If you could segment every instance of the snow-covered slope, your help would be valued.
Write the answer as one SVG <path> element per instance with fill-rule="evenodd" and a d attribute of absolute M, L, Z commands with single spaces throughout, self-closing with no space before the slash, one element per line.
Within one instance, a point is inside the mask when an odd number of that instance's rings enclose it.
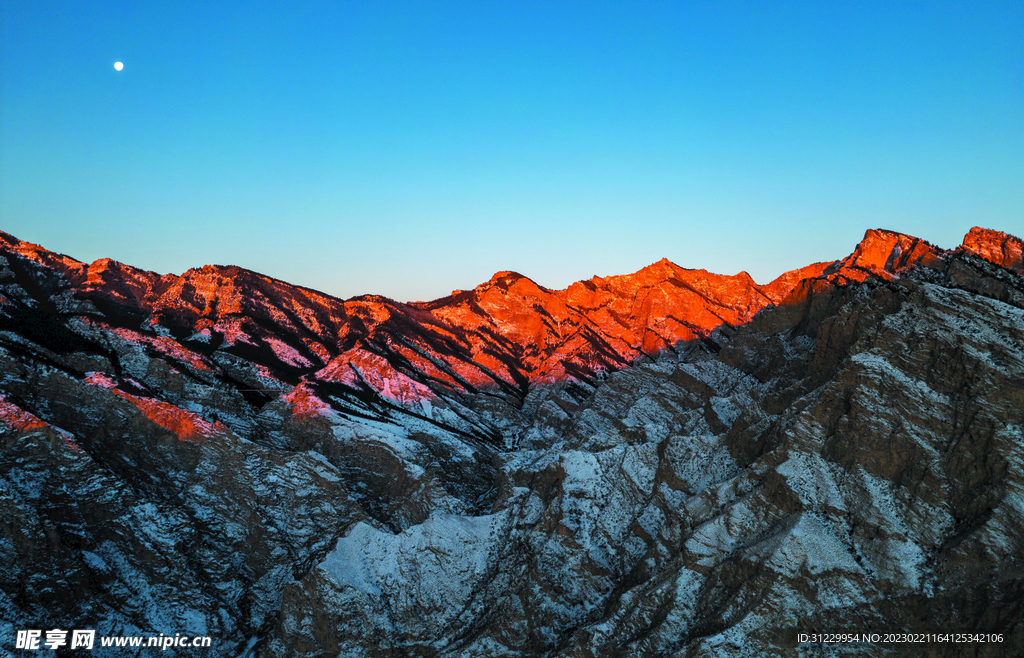
<path fill-rule="evenodd" d="M 975 228 L 950 252 L 898 233 L 871 230 L 849 258 L 790 272 L 768 285 L 686 269 L 664 260 L 631 275 L 595 278 L 555 292 L 508 271 L 475 288 L 433 302 L 404 304 L 374 296 L 344 301 L 237 268 L 215 266 L 164 277 L 107 260 L 87 265 L 0 233 L 0 526 L 0 642 L 9 650 L 15 628 L 87 627 L 106 633 L 178 632 L 215 637 L 217 655 L 231 655 L 255 636 L 257 656 L 661 656 L 792 655 L 798 632 L 971 630 L 1004 633 L 1006 645 L 981 647 L 979 655 L 994 655 L 1022 638 L 1020 606 L 1024 523 L 1024 297 L 1019 238 Z M 836 655 L 916 655 L 916 647 L 834 646 Z M 932 647 L 941 655 L 961 655 L 950 645 Z"/>

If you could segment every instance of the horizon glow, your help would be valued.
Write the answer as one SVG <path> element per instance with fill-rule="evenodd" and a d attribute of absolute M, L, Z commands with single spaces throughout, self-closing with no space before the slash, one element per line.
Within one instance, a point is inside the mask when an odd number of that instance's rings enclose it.
<path fill-rule="evenodd" d="M 160 3 L 41 3 L 7 0 L 0 32 L 0 230 L 86 262 L 105 257 L 164 274 L 208 264 L 233 264 L 344 298 L 371 292 L 403 301 L 431 299 L 487 281 L 495 271 L 512 269 L 554 290 L 594 275 L 628 274 L 665 257 L 681 266 L 728 274 L 746 270 L 761 284 L 797 266 L 845 257 L 870 227 L 897 230 L 951 249 L 975 224 L 1020 235 L 1024 227 L 1024 4 L 862 3 L 857 5 L 709 3 L 427 3 L 208 3 L 186 7 Z"/>

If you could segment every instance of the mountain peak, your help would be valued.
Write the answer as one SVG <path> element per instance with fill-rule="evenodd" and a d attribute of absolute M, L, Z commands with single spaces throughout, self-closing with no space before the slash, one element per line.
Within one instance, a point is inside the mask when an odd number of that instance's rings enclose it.
<path fill-rule="evenodd" d="M 0 589 L 9 626 L 89 627 L 100 613 L 107 628 L 162 629 L 215 637 L 222 656 L 256 652 L 268 658 L 350 655 L 711 655 L 723 647 L 741 655 L 781 655 L 795 616 L 832 628 L 898 629 L 922 635 L 937 628 L 967 629 L 999 646 L 1024 646 L 1019 600 L 1021 447 L 1024 279 L 969 254 L 1020 266 L 1020 239 L 974 228 L 957 252 L 944 252 L 910 236 L 876 229 L 841 263 L 810 265 L 758 286 L 746 272 L 725 276 L 660 260 L 634 273 L 580 281 L 552 291 L 515 272 L 501 271 L 470 292 L 410 305 L 370 294 L 344 301 L 239 268 L 211 266 L 160 276 L 103 258 L 84 266 L 0 234 L 0 431 L 4 521 Z M 163 643 L 178 658 L 199 654 Z M 931 258 L 944 259 L 942 270 L 925 269 Z"/>
<path fill-rule="evenodd" d="M 536 286 L 537 284 L 527 277 L 517 272 L 504 270 L 496 272 L 488 281 L 477 286 L 475 290 L 482 291 L 495 287 L 503 290 L 507 290 L 519 282 L 524 280 Z"/>
<path fill-rule="evenodd" d="M 964 238 L 962 248 L 967 251 L 1006 268 L 1018 271 L 1024 271 L 1024 241 L 1012 235 L 998 231 L 981 227 L 973 227 Z"/>
<path fill-rule="evenodd" d="M 508 277 L 519 278 L 523 277 L 519 273 L 512 271 L 496 271 L 492 276 L 487 283 L 495 283 L 499 281 Z"/>
<path fill-rule="evenodd" d="M 847 279 L 861 281 L 872 275 L 890 278 L 896 276 L 897 271 L 906 267 L 919 264 L 929 265 L 937 263 L 944 251 L 923 240 L 906 234 L 884 229 L 870 229 L 865 232 L 864 237 L 851 255 L 828 268 L 824 273 L 837 275 Z"/>
<path fill-rule="evenodd" d="M 64 270 L 78 270 L 85 267 L 84 263 L 63 254 L 52 252 L 39 245 L 21 240 L 16 237 L 0 230 L 0 246 L 36 262 L 44 265 Z"/>

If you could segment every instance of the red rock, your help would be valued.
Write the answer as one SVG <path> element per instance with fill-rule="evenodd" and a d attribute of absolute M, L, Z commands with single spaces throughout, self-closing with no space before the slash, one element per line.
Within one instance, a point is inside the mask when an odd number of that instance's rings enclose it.
<path fill-rule="evenodd" d="M 867 231 L 864 237 L 851 255 L 836 263 L 832 272 L 824 272 L 834 280 L 840 281 L 845 280 L 862 281 L 872 275 L 888 278 L 895 276 L 899 270 L 916 265 L 935 266 L 940 262 L 944 251 L 918 238 L 887 230 L 876 229 Z"/>
<path fill-rule="evenodd" d="M 87 265 L 2 234 L 0 245 L 63 273 L 77 296 L 92 301 L 105 313 L 134 315 L 141 323 L 138 330 L 118 329 L 120 337 L 147 345 L 199 370 L 216 369 L 208 359 L 181 340 L 190 336 L 225 350 L 258 350 L 260 363 L 283 372 L 359 387 L 369 386 L 393 400 L 408 403 L 434 389 L 466 392 L 495 388 L 520 397 L 530 383 L 587 377 L 597 372 L 618 369 L 690 340 L 709 336 L 716 328 L 747 324 L 759 310 L 781 302 L 804 281 L 822 276 L 837 284 L 874 277 L 893 278 L 908 266 L 936 267 L 947 252 L 911 236 L 884 230 L 869 230 L 850 256 L 834 263 L 818 263 L 785 273 L 766 285 L 757 285 L 746 272 L 728 276 L 683 268 L 665 259 L 627 275 L 595 277 L 560 290 L 547 289 L 521 274 L 502 270 L 477 287 L 433 301 L 404 304 L 379 296 L 363 296 L 345 301 L 236 267 L 206 266 L 176 275 L 159 275 L 103 258 Z M 1022 269 L 1021 241 L 1007 234 L 975 228 L 965 238 L 963 248 L 1011 269 Z M 152 332 L 175 335 L 179 340 L 154 336 Z"/>
<path fill-rule="evenodd" d="M 965 237 L 962 244 L 962 249 L 1001 266 L 1019 272 L 1024 272 L 1024 241 L 1010 234 L 974 226 Z"/>

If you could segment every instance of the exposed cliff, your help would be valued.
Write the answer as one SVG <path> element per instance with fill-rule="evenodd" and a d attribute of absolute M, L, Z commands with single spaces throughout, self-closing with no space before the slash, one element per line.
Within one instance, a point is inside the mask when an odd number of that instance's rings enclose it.
<path fill-rule="evenodd" d="M 18 628 L 87 627 L 109 634 L 155 631 L 212 635 L 225 656 L 258 636 L 257 654 L 269 656 L 710 656 L 791 655 L 799 632 L 989 631 L 1005 634 L 1004 644 L 929 646 L 938 655 L 1004 655 L 1023 642 L 1024 562 L 1024 285 L 1019 238 L 977 228 L 950 252 L 898 233 L 871 230 L 848 259 L 808 266 L 760 287 L 744 273 L 730 277 L 684 269 L 664 260 L 631 275 L 591 279 L 554 292 L 509 271 L 444 299 L 407 305 L 374 296 L 342 301 L 238 268 L 210 267 L 164 277 L 110 261 L 85 264 L 0 234 L 0 436 L 5 444 L 0 469 L 1 636 Z M 919 655 L 920 646 L 833 646 L 834 655 Z"/>

